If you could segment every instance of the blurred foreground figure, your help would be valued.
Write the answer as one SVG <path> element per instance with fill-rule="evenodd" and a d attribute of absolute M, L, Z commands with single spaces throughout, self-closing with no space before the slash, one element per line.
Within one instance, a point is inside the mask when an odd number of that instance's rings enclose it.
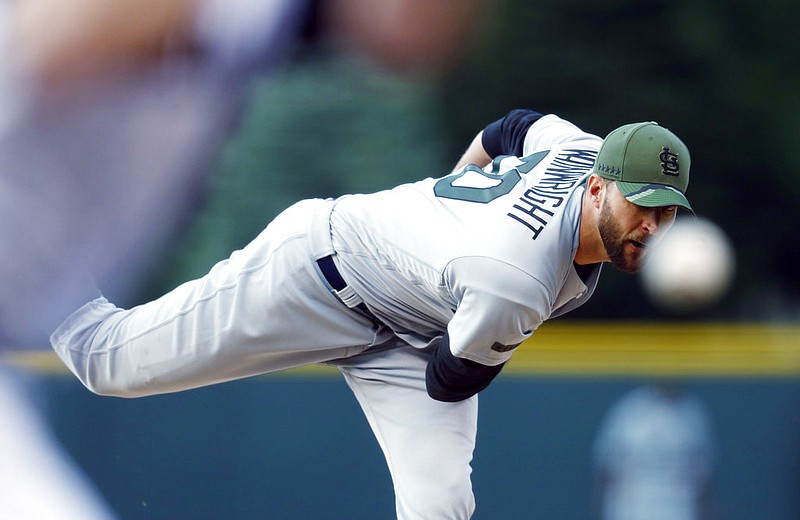
<path fill-rule="evenodd" d="M 701 520 L 711 518 L 710 488 L 714 448 L 710 420 L 703 403 L 674 385 L 665 384 L 637 388 L 623 397 L 609 412 L 599 432 L 595 447 L 595 463 L 598 488 L 597 493 L 602 520 Z"/>
<path fill-rule="evenodd" d="M 58 445 L 48 427 L 28 404 L 27 390 L 17 374 L 13 374 L 0 367 L 0 459 L 0 518 L 10 520 L 110 520 L 115 517 L 103 504 L 101 499 L 82 473 Z"/>

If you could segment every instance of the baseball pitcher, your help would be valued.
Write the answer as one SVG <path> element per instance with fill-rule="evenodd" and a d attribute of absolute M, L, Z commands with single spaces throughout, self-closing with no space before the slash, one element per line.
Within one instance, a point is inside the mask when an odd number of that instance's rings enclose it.
<path fill-rule="evenodd" d="M 616 129 L 603 140 L 552 114 L 516 109 L 479 132 L 451 174 L 399 186 L 382 192 L 300 201 L 283 212 L 251 243 L 212 268 L 205 277 L 185 283 L 157 300 L 129 309 L 121 309 L 101 297 L 76 310 L 51 336 L 53 348 L 84 385 L 97 394 L 131 397 L 179 391 L 313 363 L 337 365 L 357 398 L 381 446 L 393 478 L 398 519 L 467 519 L 474 511 L 470 464 L 476 437 L 478 393 L 494 379 L 519 347 L 542 323 L 582 305 L 595 289 L 603 262 L 631 272 L 638 270 L 648 250 L 673 223 L 678 208 L 692 209 L 685 196 L 691 158 L 680 138 L 654 122 L 633 123 Z"/>

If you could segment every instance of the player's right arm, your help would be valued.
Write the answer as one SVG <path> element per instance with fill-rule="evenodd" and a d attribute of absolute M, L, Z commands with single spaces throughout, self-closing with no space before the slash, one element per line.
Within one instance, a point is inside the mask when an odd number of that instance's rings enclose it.
<path fill-rule="evenodd" d="M 498 294 L 490 294 L 480 291 L 470 291 L 465 296 L 438 345 L 433 352 L 426 369 L 426 388 L 429 396 L 436 400 L 447 402 L 457 402 L 471 397 L 486 388 L 501 371 L 513 352 L 542 322 L 543 316 L 535 310 L 522 304 L 512 295 L 510 299 Z M 540 286 L 539 291 L 545 296 L 546 291 Z"/>
<path fill-rule="evenodd" d="M 551 311 L 551 293 L 540 281 L 509 264 L 485 257 L 470 257 L 452 263 L 446 274 L 447 283 L 459 304 L 441 340 L 433 352 L 426 371 L 426 386 L 429 396 L 439 401 L 452 402 L 468 399 L 488 386 L 499 373 L 514 351 L 523 341 L 530 337 Z"/>
<path fill-rule="evenodd" d="M 446 402 L 458 402 L 469 398 L 486 388 L 501 371 L 505 363 L 501 363 L 497 365 L 486 365 L 454 355 L 451 349 L 449 335 L 445 333 L 428 363 L 426 370 L 426 388 L 429 396 L 436 400 Z"/>

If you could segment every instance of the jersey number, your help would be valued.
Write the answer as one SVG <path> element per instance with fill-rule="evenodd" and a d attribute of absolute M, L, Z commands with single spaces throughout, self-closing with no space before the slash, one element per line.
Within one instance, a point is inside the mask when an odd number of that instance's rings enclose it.
<path fill-rule="evenodd" d="M 529 172 L 547 155 L 548 151 L 541 151 L 521 159 L 523 163 L 501 174 L 495 172 L 498 168 L 500 160 L 505 157 L 498 157 L 493 162 L 492 172 L 488 173 L 474 165 L 469 165 L 456 174 L 449 175 L 438 180 L 434 186 L 434 194 L 438 197 L 477 203 L 487 203 L 510 192 L 521 179 L 521 175 Z M 479 187 L 453 184 L 469 172 L 474 172 L 494 182 L 491 186 Z"/>

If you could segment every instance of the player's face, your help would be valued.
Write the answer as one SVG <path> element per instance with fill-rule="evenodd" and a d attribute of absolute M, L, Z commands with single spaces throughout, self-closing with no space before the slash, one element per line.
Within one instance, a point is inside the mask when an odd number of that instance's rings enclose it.
<path fill-rule="evenodd" d="M 610 260 L 615 267 L 626 272 L 634 272 L 640 269 L 648 247 L 652 247 L 673 224 L 677 210 L 676 206 L 649 208 L 635 205 L 624 198 L 613 182 L 607 182 L 606 187 L 606 194 L 601 204 L 598 225 L 600 236 Z"/>

